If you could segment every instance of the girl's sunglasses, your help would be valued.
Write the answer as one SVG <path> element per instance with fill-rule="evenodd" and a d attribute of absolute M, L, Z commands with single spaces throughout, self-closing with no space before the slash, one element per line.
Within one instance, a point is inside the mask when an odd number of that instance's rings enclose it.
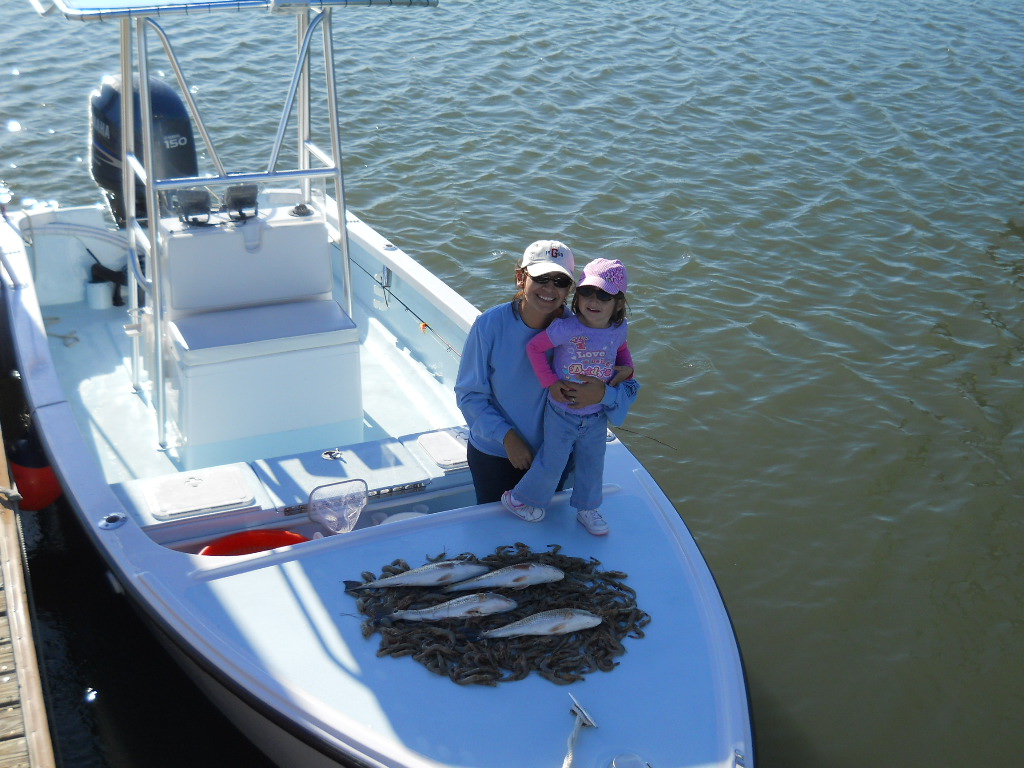
<path fill-rule="evenodd" d="M 599 301 L 606 302 L 613 300 L 615 298 L 615 294 L 610 294 L 603 290 L 591 285 L 586 285 L 584 286 L 579 286 L 576 290 L 576 294 L 584 298 L 591 298 L 596 296 Z"/>
<path fill-rule="evenodd" d="M 535 283 L 543 285 L 549 283 L 553 283 L 555 287 L 562 289 L 569 288 L 572 284 L 572 280 L 568 276 L 559 274 L 548 273 L 540 276 L 530 276 Z"/>

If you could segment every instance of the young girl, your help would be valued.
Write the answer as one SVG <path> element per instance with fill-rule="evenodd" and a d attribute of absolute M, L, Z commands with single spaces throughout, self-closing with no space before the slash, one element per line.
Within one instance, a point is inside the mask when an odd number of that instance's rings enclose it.
<path fill-rule="evenodd" d="M 565 391 L 585 376 L 592 376 L 606 382 L 612 392 L 621 381 L 629 396 L 626 405 L 634 399 L 639 386 L 632 378 L 632 361 L 627 344 L 626 301 L 627 271 L 619 260 L 596 259 L 586 266 L 572 302 L 573 316 L 556 319 L 527 344 L 527 353 L 536 374 L 549 393 L 545 407 L 543 442 L 525 477 L 501 497 L 502 505 L 513 514 L 529 522 L 542 521 L 570 453 L 575 455 L 575 480 L 569 504 L 577 510 L 577 520 L 593 535 L 605 535 L 610 529 L 598 509 L 602 501 L 603 472 L 608 416 L 605 403 L 622 402 L 614 394 L 596 405 L 580 406 Z M 555 349 L 550 366 L 545 352 Z"/>

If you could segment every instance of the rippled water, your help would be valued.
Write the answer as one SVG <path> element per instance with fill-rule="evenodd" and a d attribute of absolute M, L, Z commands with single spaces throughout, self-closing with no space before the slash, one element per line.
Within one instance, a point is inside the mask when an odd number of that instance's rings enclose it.
<path fill-rule="evenodd" d="M 621 256 L 630 267 L 631 346 L 645 389 L 623 436 L 677 504 L 717 576 L 745 653 L 763 767 L 1015 764 L 1024 745 L 1021 683 L 1024 475 L 1024 183 L 1024 21 L 1018 4 L 989 0 L 966 4 L 835 0 L 681 3 L 578 1 L 443 2 L 437 11 L 356 11 L 335 17 L 350 206 L 483 308 L 509 297 L 514 256 L 538 236 L 564 239 L 582 259 Z M 84 136 L 87 93 L 113 65 L 116 26 L 58 23 L 9 2 L 0 7 L 0 175 L 18 195 L 85 204 L 98 198 L 88 176 Z M 291 45 L 267 19 L 234 43 L 210 20 L 190 21 L 184 37 L 213 41 L 213 54 L 185 61 L 208 121 L 229 120 L 231 170 L 267 152 L 257 130 L 277 126 L 278 94 L 258 79 L 262 62 L 283 57 Z"/>

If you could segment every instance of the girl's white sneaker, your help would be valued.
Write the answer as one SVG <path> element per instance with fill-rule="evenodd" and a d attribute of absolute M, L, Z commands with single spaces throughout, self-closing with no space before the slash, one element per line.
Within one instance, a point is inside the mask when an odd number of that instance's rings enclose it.
<path fill-rule="evenodd" d="M 588 532 L 593 535 L 604 535 L 608 534 L 610 529 L 608 524 L 598 510 L 579 510 L 577 513 L 577 519 L 579 523 L 583 525 Z"/>
<path fill-rule="evenodd" d="M 540 522 L 545 517 L 545 509 L 536 507 L 520 502 L 514 498 L 511 491 L 505 491 L 501 497 L 501 502 L 504 508 L 520 519 L 529 522 Z"/>

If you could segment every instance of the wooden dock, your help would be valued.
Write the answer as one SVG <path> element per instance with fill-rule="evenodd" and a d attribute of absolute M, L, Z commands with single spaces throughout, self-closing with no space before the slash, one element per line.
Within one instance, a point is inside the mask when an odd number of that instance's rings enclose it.
<path fill-rule="evenodd" d="M 0 494 L 0 768 L 52 768 L 55 763 L 33 638 L 27 596 L 21 544 L 15 511 L 7 496 Z M 5 450 L 0 447 L 0 489 L 10 489 L 12 484 Z M 0 446 L 4 445 L 0 431 Z"/>

